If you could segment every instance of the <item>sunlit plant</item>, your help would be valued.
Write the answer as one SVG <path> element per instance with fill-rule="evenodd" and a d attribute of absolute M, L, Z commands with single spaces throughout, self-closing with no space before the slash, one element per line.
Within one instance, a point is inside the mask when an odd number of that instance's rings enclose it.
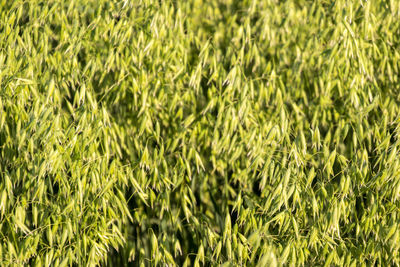
<path fill-rule="evenodd" d="M 2 1 L 0 5 L 0 266 L 321 266 L 398 266 L 400 262 L 400 156 L 400 1 L 222 0 L 96 0 Z"/>

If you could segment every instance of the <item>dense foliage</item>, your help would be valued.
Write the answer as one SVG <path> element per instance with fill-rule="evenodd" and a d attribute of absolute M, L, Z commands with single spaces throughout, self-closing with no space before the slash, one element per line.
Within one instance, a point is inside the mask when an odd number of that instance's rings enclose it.
<path fill-rule="evenodd" d="M 400 266 L 400 76 L 400 1 L 339 0 L 335 1 L 285 0 L 129 0 L 13 1 L 1 0 L 0 5 L 0 265 L 67 266 L 122 265 L 143 266 L 283 266 Z"/>

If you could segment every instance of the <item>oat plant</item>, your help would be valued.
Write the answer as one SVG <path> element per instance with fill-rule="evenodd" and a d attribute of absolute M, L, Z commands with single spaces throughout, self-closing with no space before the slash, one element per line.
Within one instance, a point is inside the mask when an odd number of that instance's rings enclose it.
<path fill-rule="evenodd" d="M 0 266 L 342 266 L 400 266 L 400 1 L 392 0 L 281 0 L 47 0 L 0 0 Z"/>

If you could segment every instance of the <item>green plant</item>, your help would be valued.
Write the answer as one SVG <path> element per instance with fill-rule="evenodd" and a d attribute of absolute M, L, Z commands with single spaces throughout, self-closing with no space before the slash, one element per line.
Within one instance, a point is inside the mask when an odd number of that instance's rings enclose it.
<path fill-rule="evenodd" d="M 95 265 L 172 266 L 371 266 L 400 265 L 400 231 L 399 104 L 400 3 L 396 1 L 219 0 L 59 1 L 18 1 L 0 1 L 0 265 L 91 266 Z"/>

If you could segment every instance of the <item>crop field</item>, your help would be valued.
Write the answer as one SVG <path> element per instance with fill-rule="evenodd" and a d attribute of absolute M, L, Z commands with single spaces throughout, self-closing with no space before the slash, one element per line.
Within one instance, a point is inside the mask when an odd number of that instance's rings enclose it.
<path fill-rule="evenodd" d="M 400 266 L 400 0 L 129 0 L 0 0 L 0 266 L 272 266 Z"/>

